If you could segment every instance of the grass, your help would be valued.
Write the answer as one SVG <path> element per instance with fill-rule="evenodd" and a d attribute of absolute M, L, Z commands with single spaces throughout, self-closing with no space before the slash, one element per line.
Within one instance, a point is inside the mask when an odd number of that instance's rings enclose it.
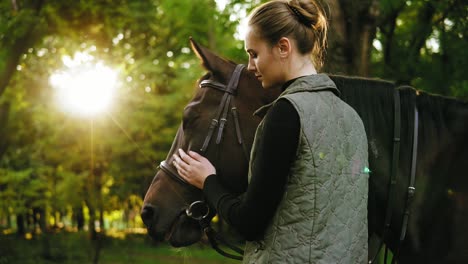
<path fill-rule="evenodd" d="M 179 263 L 202 264 L 235 263 L 240 264 L 239 261 L 228 259 L 220 255 L 208 246 L 200 243 L 184 248 L 173 248 L 166 244 L 161 244 L 157 245 L 149 238 L 143 234 L 128 234 L 123 238 L 104 237 L 101 242 L 102 246 L 99 257 L 99 264 L 121 264 L 125 263 L 146 264 L 166 264 Z M 0 235 L 0 264 L 8 264 L 12 263 L 25 264 L 49 264 L 62 263 L 66 264 L 91 263 L 95 252 L 93 242 L 88 238 L 88 234 L 83 232 L 73 233 L 60 232 L 60 233 L 37 236 L 29 240 L 11 235 Z"/>

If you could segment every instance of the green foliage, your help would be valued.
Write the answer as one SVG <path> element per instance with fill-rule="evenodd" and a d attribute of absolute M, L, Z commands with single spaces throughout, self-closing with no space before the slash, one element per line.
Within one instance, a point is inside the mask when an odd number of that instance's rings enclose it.
<path fill-rule="evenodd" d="M 196 264 L 239 263 L 239 261 L 228 259 L 214 251 L 207 245 L 199 244 L 183 249 L 175 249 L 165 244 L 161 244 L 156 247 L 146 235 L 132 235 L 128 234 L 121 238 L 103 237 L 103 247 L 99 263 L 106 264 L 148 263 L 149 264 L 192 263 Z M 46 241 L 44 235 L 38 236 L 31 240 L 26 240 L 11 236 L 0 236 L 0 263 L 44 264 L 55 263 L 71 264 L 80 263 L 92 263 L 92 242 L 88 239 L 86 233 L 67 233 L 49 234 Z M 47 256 L 44 256 L 45 247 L 44 243 L 48 243 L 49 247 Z"/>
<path fill-rule="evenodd" d="M 23 50 L 5 93 L 0 93 L 0 101 L 11 104 L 8 121 L 4 129 L 7 137 L 2 140 L 8 143 L 8 147 L 0 162 L 2 173 L 0 185 L 0 217 L 7 215 L 7 211 L 14 207 L 13 214 L 26 212 L 33 207 L 44 207 L 49 215 L 85 205 L 106 210 L 120 209 L 124 203 L 132 208 L 141 206 L 141 200 L 135 201 L 134 197 L 142 197 L 155 173 L 158 163 L 165 158 L 179 124 L 183 107 L 192 95 L 196 80 L 204 73 L 189 46 L 189 37 L 193 36 L 196 40 L 221 52 L 238 49 L 239 42 L 230 44 L 236 24 L 233 20 L 223 26 L 218 23 L 219 18 L 228 21 L 228 14 L 219 14 L 214 1 L 166 1 L 162 0 L 134 1 L 56 1 L 18 6 L 18 10 L 12 11 L 11 3 L 1 2 L 0 7 L 1 16 L 0 37 L 3 49 L 0 53 L 0 60 L 9 56 L 9 50 L 36 29 L 40 29 L 34 35 L 39 41 L 33 42 Z M 118 70 L 120 74 L 120 85 L 112 108 L 102 116 L 89 119 L 62 112 L 54 100 L 54 90 L 50 85 L 48 79 L 50 75 L 66 66 L 61 59 L 65 56 L 73 57 L 77 51 L 86 53 Z"/>
<path fill-rule="evenodd" d="M 464 71 L 468 66 L 468 55 L 465 48 L 467 44 L 465 33 L 467 26 L 466 13 L 468 6 L 462 1 L 455 0 L 443 1 L 410 0 L 412 1 L 380 1 L 380 22 L 376 39 L 382 44 L 383 50 L 375 49 L 373 56 L 375 65 L 373 75 L 411 85 L 419 89 L 435 93 L 468 99 L 468 80 Z"/>

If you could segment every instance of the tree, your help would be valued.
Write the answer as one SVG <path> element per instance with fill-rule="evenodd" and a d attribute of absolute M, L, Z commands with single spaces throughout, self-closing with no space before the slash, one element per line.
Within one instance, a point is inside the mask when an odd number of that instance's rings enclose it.
<path fill-rule="evenodd" d="M 462 69 L 466 68 L 468 62 L 465 49 L 461 48 L 467 44 L 464 35 L 467 27 L 466 16 L 467 5 L 463 1 L 455 0 L 438 2 L 419 0 L 380 1 L 376 0 L 357 1 L 339 0 L 326 0 L 331 19 L 331 33 L 326 70 L 331 72 L 355 75 L 379 77 L 393 80 L 399 83 L 412 85 L 417 88 L 441 94 L 468 98 L 468 90 L 467 79 Z"/>
<path fill-rule="evenodd" d="M 121 1 L 110 9 L 107 2 L 81 1 L 50 1 L 35 5 L 26 1 L 17 7 L 15 0 L 10 3 L 2 2 L 0 11 L 7 16 L 8 27 L 1 28 L 2 46 L 2 57 L 9 58 L 12 49 L 27 36 L 34 40 L 26 44 L 11 63 L 2 65 L 1 71 L 6 80 L 0 100 L 7 111 L 1 113 L 3 125 L 1 143 L 10 147 L 2 149 L 1 165 L 9 175 L 19 175 L 25 169 L 37 170 L 42 167 L 48 170 L 38 174 L 48 196 L 41 196 L 45 214 L 63 213 L 68 205 L 78 212 L 85 202 L 96 217 L 137 195 L 142 197 L 157 166 L 156 161 L 164 159 L 179 121 L 183 105 L 191 95 L 195 79 L 201 76 L 201 67 L 196 67 L 199 63 L 188 47 L 188 38 L 192 35 L 201 43 L 223 43 L 228 41 L 218 40 L 217 34 L 205 35 L 205 25 L 210 24 L 212 28 L 218 27 L 214 32 L 221 32 L 216 22 L 214 1 L 208 1 L 188 1 L 175 3 L 171 1 Z M 59 112 L 55 105 L 50 103 L 53 91 L 48 84 L 48 77 L 57 69 L 63 67 L 62 57 L 72 56 L 75 51 L 86 52 L 120 69 L 123 79 L 115 107 L 104 116 L 93 121 L 68 116 Z M 224 37 L 231 35 L 235 28 L 233 23 L 230 31 L 223 28 Z M 11 182 L 16 176 L 4 178 L 4 185 L 12 186 Z M 218 46 L 228 50 L 234 44 Z M 104 199 L 114 201 L 108 205 L 103 203 Z M 13 164 L 15 160 L 22 161 L 21 166 Z M 22 186 L 27 190 L 32 187 Z M 94 138 L 91 145 L 91 134 Z"/>

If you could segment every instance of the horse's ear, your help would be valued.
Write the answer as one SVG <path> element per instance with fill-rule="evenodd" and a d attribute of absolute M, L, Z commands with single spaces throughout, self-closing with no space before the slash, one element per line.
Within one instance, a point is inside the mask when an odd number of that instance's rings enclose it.
<path fill-rule="evenodd" d="M 217 55 L 208 49 L 200 45 L 191 37 L 190 38 L 190 42 L 193 50 L 197 56 L 201 59 L 203 67 L 207 69 L 207 70 L 211 72 L 215 72 L 224 71 L 222 70 L 226 68 L 226 65 L 230 63 Z"/>

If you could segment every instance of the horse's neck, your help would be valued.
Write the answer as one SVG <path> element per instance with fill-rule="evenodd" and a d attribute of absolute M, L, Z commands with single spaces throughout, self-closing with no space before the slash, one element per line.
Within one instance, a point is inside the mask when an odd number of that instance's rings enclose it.
<path fill-rule="evenodd" d="M 436 96 L 425 93 L 421 93 L 417 98 L 417 104 L 420 115 L 420 122 L 421 126 L 419 134 L 420 135 L 419 160 L 427 165 L 422 167 L 429 171 L 422 172 L 428 177 L 436 177 L 430 181 L 435 181 L 438 185 L 448 189 L 457 189 L 468 192 L 468 180 L 464 173 L 468 156 L 468 124 L 468 103 L 440 96 Z M 436 174 L 434 170 L 438 171 Z"/>

